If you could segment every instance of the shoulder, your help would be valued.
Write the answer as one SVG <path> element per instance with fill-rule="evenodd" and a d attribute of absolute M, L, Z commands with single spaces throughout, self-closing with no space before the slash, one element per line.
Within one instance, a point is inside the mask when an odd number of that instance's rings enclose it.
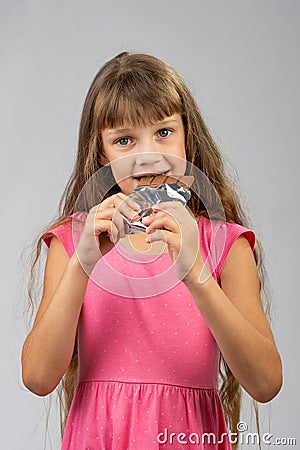
<path fill-rule="evenodd" d="M 252 247 L 249 240 L 246 236 L 242 234 L 237 237 L 232 244 L 229 250 L 222 269 L 220 276 L 222 277 L 225 271 L 229 271 L 232 267 L 237 268 L 239 264 L 247 262 L 249 264 L 251 261 L 251 265 L 255 261 Z"/>
<path fill-rule="evenodd" d="M 205 257 L 208 257 L 211 264 L 211 268 L 215 273 L 218 282 L 220 282 L 221 274 L 227 265 L 235 258 L 244 256 L 243 250 L 247 250 L 252 256 L 254 258 L 253 252 L 255 247 L 256 239 L 255 232 L 249 228 L 233 222 L 226 222 L 218 220 L 212 220 L 203 216 L 199 222 L 200 239 L 203 247 L 203 252 Z"/>
<path fill-rule="evenodd" d="M 73 254 L 76 246 L 79 240 L 83 227 L 85 221 L 88 213 L 84 212 L 76 212 L 69 216 L 65 217 L 60 220 L 55 224 L 47 231 L 43 234 L 42 238 L 46 245 L 50 248 L 50 244 L 55 236 L 61 243 L 70 257 Z"/>
<path fill-rule="evenodd" d="M 258 272 L 254 254 L 248 239 L 244 235 L 240 235 L 233 243 L 224 262 L 220 275 L 220 284 L 222 288 L 228 290 L 228 286 L 234 284 L 237 288 L 239 286 L 249 293 L 258 292 L 260 284 Z"/>

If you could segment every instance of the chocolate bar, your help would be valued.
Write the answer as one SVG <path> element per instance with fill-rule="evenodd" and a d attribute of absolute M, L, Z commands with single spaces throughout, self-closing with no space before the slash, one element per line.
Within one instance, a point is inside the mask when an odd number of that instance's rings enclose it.
<path fill-rule="evenodd" d="M 189 189 L 194 180 L 194 176 L 175 176 L 157 175 L 155 176 L 142 177 L 138 185 L 129 196 L 131 198 L 139 205 L 141 209 L 138 213 L 139 217 L 137 221 L 132 222 L 127 217 L 123 216 L 124 220 L 126 234 L 133 234 L 145 232 L 146 226 L 142 223 L 142 219 L 152 213 L 152 206 L 161 202 L 174 201 L 180 201 L 185 207 L 191 195 Z"/>
<path fill-rule="evenodd" d="M 148 176 L 142 177 L 140 181 L 139 182 L 138 186 L 153 186 L 151 187 L 158 186 L 164 184 L 177 184 L 186 188 L 187 189 L 191 186 L 194 180 L 194 176 L 173 176 L 161 175 L 158 175 L 154 176 Z"/>

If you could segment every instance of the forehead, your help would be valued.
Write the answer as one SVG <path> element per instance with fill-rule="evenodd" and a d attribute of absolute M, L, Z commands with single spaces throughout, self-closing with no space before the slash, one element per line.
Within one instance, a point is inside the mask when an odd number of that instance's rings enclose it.
<path fill-rule="evenodd" d="M 118 127 L 110 128 L 106 128 L 102 130 L 102 135 L 106 137 L 110 137 L 123 132 L 136 131 L 142 129 L 150 129 L 158 127 L 156 126 L 169 127 L 183 124 L 182 123 L 182 119 L 180 114 L 176 113 L 174 115 L 168 116 L 161 120 L 148 122 L 144 125 L 139 125 L 133 126 L 129 123 L 124 123 Z"/>

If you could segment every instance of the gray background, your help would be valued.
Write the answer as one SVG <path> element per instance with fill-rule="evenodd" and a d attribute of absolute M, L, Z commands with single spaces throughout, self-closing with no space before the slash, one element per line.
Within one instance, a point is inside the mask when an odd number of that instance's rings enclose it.
<path fill-rule="evenodd" d="M 236 168 L 240 178 L 240 190 L 251 215 L 254 228 L 265 249 L 269 274 L 275 296 L 276 308 L 274 332 L 284 363 L 284 387 L 270 405 L 260 406 L 264 432 L 268 431 L 268 413 L 271 408 L 271 431 L 275 437 L 297 437 L 297 449 L 300 445 L 298 380 L 299 374 L 299 291 L 296 285 L 298 264 L 299 180 L 299 89 L 299 1 L 287 0 L 277 1 L 158 1 L 144 2 L 131 0 L 110 2 L 92 1 L 2 1 L 0 5 L 1 81 L 1 159 L 2 245 L 1 384 L 1 449 L 42 450 L 44 443 L 44 399 L 29 392 L 22 386 L 20 375 L 20 355 L 25 333 L 20 311 L 25 301 L 28 271 L 24 273 L 20 258 L 21 252 L 55 214 L 59 199 L 74 164 L 79 120 L 87 89 L 100 65 L 120 51 L 129 50 L 147 52 L 162 58 L 180 72 L 193 92 L 218 143 Z M 52 412 L 50 423 L 51 446 L 48 438 L 46 448 L 58 449 L 58 417 Z M 244 413 L 247 420 L 250 413 L 248 408 Z"/>

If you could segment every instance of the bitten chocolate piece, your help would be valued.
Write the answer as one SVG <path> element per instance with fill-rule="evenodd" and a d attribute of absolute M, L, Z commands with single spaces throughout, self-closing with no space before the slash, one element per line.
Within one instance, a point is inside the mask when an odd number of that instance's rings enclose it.
<path fill-rule="evenodd" d="M 188 189 L 193 183 L 194 179 L 194 176 L 190 176 L 186 175 L 179 176 L 155 175 L 157 176 L 152 176 L 142 177 L 138 184 L 138 187 L 143 186 L 149 186 L 153 187 L 158 186 L 164 184 L 177 184 L 184 187 Z"/>

